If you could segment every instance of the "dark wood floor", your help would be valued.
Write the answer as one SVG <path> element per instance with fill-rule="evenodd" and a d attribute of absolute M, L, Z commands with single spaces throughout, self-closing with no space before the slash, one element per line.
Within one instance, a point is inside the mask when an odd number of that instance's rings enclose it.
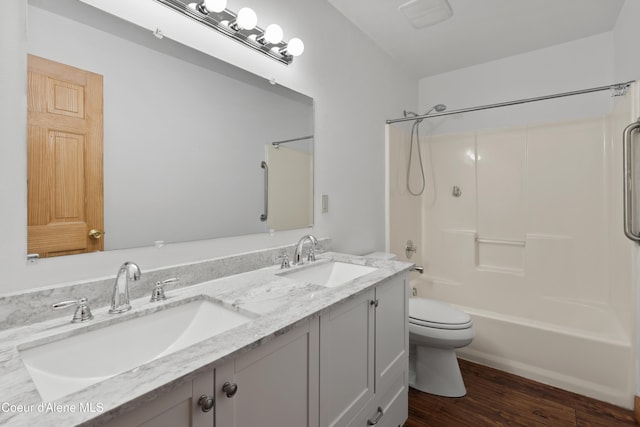
<path fill-rule="evenodd" d="M 467 390 L 467 396 L 460 398 L 444 398 L 410 389 L 409 396 L 409 418 L 403 427 L 512 426 L 568 426 L 593 427 L 636 426 L 632 411 L 542 384 L 510 374 L 466 361 L 460 359 L 460 365 Z"/>

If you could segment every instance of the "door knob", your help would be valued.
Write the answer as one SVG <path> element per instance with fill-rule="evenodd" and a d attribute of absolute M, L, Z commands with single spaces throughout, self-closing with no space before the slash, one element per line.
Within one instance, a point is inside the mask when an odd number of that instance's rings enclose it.
<path fill-rule="evenodd" d="M 88 234 L 90 239 L 97 240 L 101 238 L 102 236 L 102 232 L 96 229 L 91 229 Z"/>

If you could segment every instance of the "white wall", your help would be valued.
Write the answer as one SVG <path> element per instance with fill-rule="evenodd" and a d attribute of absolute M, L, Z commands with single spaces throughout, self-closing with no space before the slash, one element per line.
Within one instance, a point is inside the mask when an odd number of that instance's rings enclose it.
<path fill-rule="evenodd" d="M 420 111 L 425 112 L 435 104 L 444 103 L 451 110 L 479 106 L 614 84 L 612 32 L 598 35 L 563 44 L 422 79 L 419 83 L 419 95 Z M 429 123 L 437 123 L 435 132 L 442 133 L 527 125 L 559 120 L 567 120 L 605 115 L 613 106 L 608 91 L 599 94 L 582 95 L 554 100 L 431 119 Z"/>
<path fill-rule="evenodd" d="M 640 38 L 640 27 L 638 24 L 637 19 L 640 14 L 640 2 L 632 0 L 627 0 L 624 5 L 620 13 L 613 32 L 614 72 L 616 80 L 620 81 L 640 79 L 640 57 L 637 53 L 638 49 L 637 42 Z"/>
<path fill-rule="evenodd" d="M 245 4 L 257 11 L 260 25 L 277 21 L 284 28 L 286 38 L 297 36 L 304 40 L 306 49 L 304 54 L 287 67 L 208 31 L 204 33 L 210 47 L 219 58 L 267 78 L 273 77 L 280 83 L 314 98 L 316 107 L 315 172 L 315 235 L 333 237 L 334 250 L 355 253 L 384 249 L 384 120 L 399 114 L 405 108 L 415 108 L 417 104 L 417 83 L 332 7 L 327 2 L 314 0 L 248 0 L 243 2 L 231 0 L 228 7 L 235 11 Z M 143 269 L 207 258 L 225 253 L 241 252 L 279 242 L 292 242 L 307 231 L 301 230 L 270 236 L 181 244 L 159 250 L 146 248 L 82 255 L 41 261 L 35 265 L 26 265 L 26 61 L 25 0 L 8 0 L 3 3 L 3 13 L 0 19 L 0 68 L 2 96 L 0 107 L 0 193 L 2 197 L 2 209 L 0 213 L 0 293 L 57 283 L 113 275 L 120 264 L 128 259 L 138 262 Z M 322 194 L 329 194 L 329 213 L 321 215 L 319 199 Z M 146 8 L 155 2 L 122 2 L 124 9 Z M 197 29 L 190 27 L 187 32 L 197 33 L 206 28 L 196 24 Z"/>

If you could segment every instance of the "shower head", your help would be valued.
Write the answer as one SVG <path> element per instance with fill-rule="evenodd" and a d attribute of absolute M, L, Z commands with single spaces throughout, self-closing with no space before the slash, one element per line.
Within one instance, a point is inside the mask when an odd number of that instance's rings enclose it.
<path fill-rule="evenodd" d="M 425 116 L 429 114 L 434 110 L 439 113 L 444 111 L 447 109 L 446 105 L 442 104 L 436 104 L 425 113 L 422 115 Z M 405 110 L 403 112 L 405 118 L 410 117 L 417 117 L 420 116 L 416 113 L 411 111 Z M 418 118 L 417 123 L 419 123 L 423 120 Z"/>
<path fill-rule="evenodd" d="M 435 105 L 425 113 L 422 115 L 426 115 L 430 113 L 435 110 L 437 113 L 442 112 L 446 110 L 446 105 L 442 104 L 437 104 Z"/>

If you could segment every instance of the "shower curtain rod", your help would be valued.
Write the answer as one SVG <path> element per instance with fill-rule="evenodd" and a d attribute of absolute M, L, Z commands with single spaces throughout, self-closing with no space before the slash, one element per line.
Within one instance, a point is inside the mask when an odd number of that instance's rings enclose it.
<path fill-rule="evenodd" d="M 502 107 L 515 105 L 563 97 L 589 93 L 603 91 L 607 90 L 622 91 L 626 90 L 636 80 L 632 80 L 624 83 L 620 83 L 593 88 L 567 92 L 531 98 L 522 99 L 518 100 L 466 108 L 430 114 L 386 120 L 387 125 L 400 122 L 420 120 L 427 118 L 432 118 L 450 115 Z"/>
<path fill-rule="evenodd" d="M 296 138 L 285 140 L 273 142 L 271 144 L 277 147 L 278 146 L 281 144 L 298 141 L 309 139 L 311 139 L 315 136 L 312 135 L 308 135 L 310 136 L 307 136 Z"/>

